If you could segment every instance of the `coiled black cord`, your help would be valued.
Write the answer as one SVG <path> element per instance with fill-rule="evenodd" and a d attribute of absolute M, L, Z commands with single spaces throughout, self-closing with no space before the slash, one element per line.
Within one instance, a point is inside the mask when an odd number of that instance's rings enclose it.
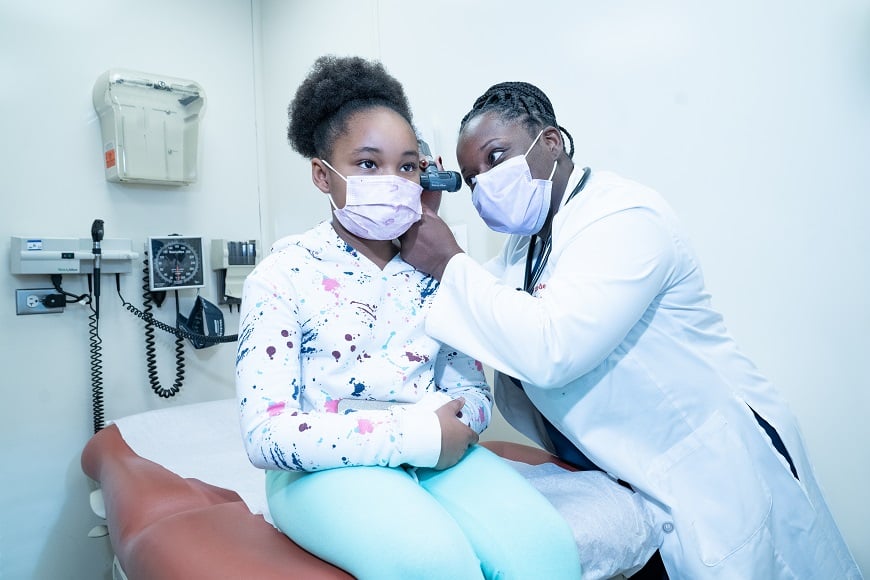
<path fill-rule="evenodd" d="M 90 304 L 92 297 L 90 293 L 78 295 L 66 291 L 61 287 L 62 279 L 62 275 L 58 274 L 52 274 L 50 278 L 55 289 L 58 293 L 63 294 L 66 298 L 65 303 L 68 304 L 77 303 L 86 300 Z M 89 287 L 91 283 L 91 279 L 89 277 Z"/>
<path fill-rule="evenodd" d="M 134 315 L 144 320 L 148 325 L 152 325 L 157 328 L 181 338 L 185 338 L 191 340 L 198 340 L 213 344 L 234 342 L 238 340 L 238 334 L 218 336 L 211 336 L 194 333 L 175 327 L 169 325 L 153 317 L 151 313 L 151 309 L 148 303 L 152 301 L 151 297 L 151 293 L 148 288 L 148 261 L 146 258 L 144 267 L 143 292 L 143 308 L 148 312 L 144 312 L 125 300 L 121 294 L 120 289 L 120 277 L 116 274 L 116 286 L 118 294 L 123 306 Z"/>
<path fill-rule="evenodd" d="M 174 395 L 183 383 L 185 370 L 184 349 L 184 339 L 176 333 L 175 348 L 176 370 L 176 382 L 172 389 L 176 389 L 172 394 Z M 178 292 L 175 290 L 176 317 L 178 316 L 179 308 L 179 303 Z"/>
<path fill-rule="evenodd" d="M 94 304 L 95 298 L 93 291 L 93 277 L 90 273 L 87 277 L 89 293 L 78 295 L 68 292 L 62 288 L 62 275 L 53 273 L 51 280 L 55 290 L 66 297 L 67 304 L 85 301 L 91 312 L 88 323 L 90 343 L 89 351 L 92 405 L 93 430 L 95 434 L 105 426 L 104 415 L 104 400 L 101 345 L 102 340 L 99 334 L 99 316 Z"/>
<path fill-rule="evenodd" d="M 99 334 L 99 320 L 97 312 L 94 307 L 92 297 L 88 295 L 88 302 L 91 312 L 89 319 L 90 353 L 90 368 L 92 403 L 93 429 L 95 434 L 104 427 L 104 406 L 101 346 L 102 340 Z M 88 276 L 89 287 L 91 284 L 91 276 Z"/>
<path fill-rule="evenodd" d="M 148 260 L 146 259 L 143 266 L 143 311 L 138 311 L 121 297 L 122 303 L 127 309 L 137 315 L 145 321 L 145 343 L 146 361 L 150 386 L 155 394 L 163 398 L 171 398 L 179 392 L 184 380 L 183 342 L 181 352 L 181 361 L 179 367 L 178 337 L 176 341 L 176 378 L 171 388 L 165 390 L 160 382 L 157 364 L 155 333 L 154 329 L 156 321 L 151 313 L 153 301 L 148 282 Z M 118 292 L 120 297 L 120 286 L 118 277 Z"/>
<path fill-rule="evenodd" d="M 155 318 L 152 313 L 153 296 L 149 288 L 148 259 L 143 260 L 143 310 L 140 310 L 123 298 L 120 289 L 120 276 L 116 274 L 116 289 L 123 306 L 134 315 L 142 319 L 145 323 L 145 339 L 146 361 L 150 385 L 155 394 L 163 398 L 169 398 L 178 393 L 183 383 L 185 374 L 184 351 L 184 339 L 204 341 L 208 343 L 224 343 L 233 342 L 238 339 L 238 335 L 208 336 L 189 332 L 169 325 Z M 173 386 L 168 389 L 163 388 L 159 380 L 156 354 L 155 327 L 176 336 L 176 376 Z M 176 312 L 179 306 L 178 296 L 176 291 Z"/>

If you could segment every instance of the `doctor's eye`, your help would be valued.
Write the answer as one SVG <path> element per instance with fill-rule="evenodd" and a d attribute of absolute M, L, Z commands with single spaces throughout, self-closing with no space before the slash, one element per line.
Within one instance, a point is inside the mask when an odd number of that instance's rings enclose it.
<path fill-rule="evenodd" d="M 500 149 L 495 149 L 490 151 L 487 157 L 487 161 L 490 166 L 494 166 L 495 165 L 502 160 L 506 150 Z"/>

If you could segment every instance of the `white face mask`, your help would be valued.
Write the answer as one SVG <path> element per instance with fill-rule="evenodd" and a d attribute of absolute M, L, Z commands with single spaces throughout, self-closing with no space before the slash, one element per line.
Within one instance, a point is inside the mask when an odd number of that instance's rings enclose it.
<path fill-rule="evenodd" d="M 397 238 L 408 230 L 412 224 L 420 220 L 422 213 L 421 196 L 422 188 L 419 184 L 395 175 L 343 176 L 326 161 L 321 160 L 330 169 L 347 182 L 345 207 L 338 209 L 330 193 L 330 201 L 333 206 L 335 216 L 346 230 L 361 238 L 373 240 L 391 240 Z"/>
<path fill-rule="evenodd" d="M 524 155 L 511 158 L 475 177 L 472 193 L 472 202 L 485 223 L 494 231 L 522 235 L 536 234 L 544 224 L 550 207 L 552 180 L 558 162 L 558 158 L 548 179 L 533 179 L 526 158 L 542 134 L 542 129 Z"/>

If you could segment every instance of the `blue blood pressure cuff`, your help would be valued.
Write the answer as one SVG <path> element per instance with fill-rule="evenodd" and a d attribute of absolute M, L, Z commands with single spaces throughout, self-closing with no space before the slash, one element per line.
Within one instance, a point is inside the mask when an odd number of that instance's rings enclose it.
<path fill-rule="evenodd" d="M 198 295 L 188 318 L 178 313 L 176 327 L 188 334 L 187 338 L 196 349 L 206 348 L 219 342 L 210 339 L 224 336 L 224 319 L 223 314 L 219 307 Z"/>

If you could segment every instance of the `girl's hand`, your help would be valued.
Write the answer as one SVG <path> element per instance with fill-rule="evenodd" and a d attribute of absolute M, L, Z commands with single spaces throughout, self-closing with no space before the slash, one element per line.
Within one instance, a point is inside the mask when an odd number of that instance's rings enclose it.
<path fill-rule="evenodd" d="M 478 434 L 460 421 L 457 417 L 465 403 L 464 398 L 458 398 L 443 405 L 436 411 L 441 427 L 441 452 L 435 468 L 439 470 L 448 468 L 456 464 L 470 447 L 478 442 L 479 438 Z"/>

